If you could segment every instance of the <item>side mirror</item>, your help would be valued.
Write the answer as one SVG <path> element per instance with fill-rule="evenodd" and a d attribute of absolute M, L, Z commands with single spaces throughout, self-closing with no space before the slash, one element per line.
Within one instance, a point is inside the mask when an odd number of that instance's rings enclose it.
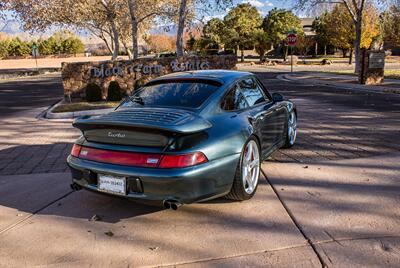
<path fill-rule="evenodd" d="M 283 99 L 284 99 L 282 95 L 278 93 L 273 93 L 272 95 L 272 99 L 274 103 L 283 101 Z"/>

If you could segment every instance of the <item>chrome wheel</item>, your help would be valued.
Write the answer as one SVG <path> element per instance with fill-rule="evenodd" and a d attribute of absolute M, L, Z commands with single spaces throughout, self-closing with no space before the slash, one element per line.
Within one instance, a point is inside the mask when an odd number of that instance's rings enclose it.
<path fill-rule="evenodd" d="M 254 140 L 250 140 L 246 146 L 242 161 L 242 178 L 244 189 L 247 194 L 252 194 L 255 190 L 257 186 L 259 177 L 260 166 L 260 162 L 259 149 L 257 144 Z"/>
<path fill-rule="evenodd" d="M 288 140 L 291 146 L 292 145 L 294 144 L 296 140 L 297 130 L 297 120 L 296 115 L 294 111 L 292 111 L 289 116 L 288 121 Z"/>

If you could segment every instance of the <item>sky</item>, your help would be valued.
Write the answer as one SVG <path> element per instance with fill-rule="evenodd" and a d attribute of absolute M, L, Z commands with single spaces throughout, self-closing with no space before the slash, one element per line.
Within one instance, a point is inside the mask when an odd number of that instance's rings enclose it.
<path fill-rule="evenodd" d="M 288 9 L 289 6 L 291 6 L 291 1 L 287 1 L 267 0 L 234 0 L 233 5 L 233 7 L 241 3 L 248 3 L 256 7 L 260 13 L 262 17 L 266 16 L 269 11 L 275 7 L 278 8 L 284 8 Z M 220 18 L 222 19 L 232 7 L 228 7 L 226 10 L 222 11 L 218 11 L 214 12 L 214 14 L 205 15 L 204 20 L 206 21 L 210 19 L 215 17 Z"/>

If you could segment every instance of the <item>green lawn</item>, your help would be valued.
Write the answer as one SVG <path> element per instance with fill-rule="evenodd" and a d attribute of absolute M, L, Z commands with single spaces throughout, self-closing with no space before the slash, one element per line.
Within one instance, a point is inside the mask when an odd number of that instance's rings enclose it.
<path fill-rule="evenodd" d="M 67 112 L 72 112 L 88 110 L 112 108 L 116 107 L 121 102 L 108 102 L 105 101 L 101 102 L 84 102 L 68 103 L 64 103 L 56 107 L 52 112 L 56 113 Z"/>

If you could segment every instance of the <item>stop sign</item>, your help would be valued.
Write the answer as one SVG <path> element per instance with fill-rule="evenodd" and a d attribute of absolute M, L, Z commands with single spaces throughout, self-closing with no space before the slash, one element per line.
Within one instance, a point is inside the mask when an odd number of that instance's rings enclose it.
<path fill-rule="evenodd" d="M 297 35 L 293 33 L 291 33 L 287 35 L 286 40 L 287 44 L 290 46 L 295 46 L 297 41 Z"/>

